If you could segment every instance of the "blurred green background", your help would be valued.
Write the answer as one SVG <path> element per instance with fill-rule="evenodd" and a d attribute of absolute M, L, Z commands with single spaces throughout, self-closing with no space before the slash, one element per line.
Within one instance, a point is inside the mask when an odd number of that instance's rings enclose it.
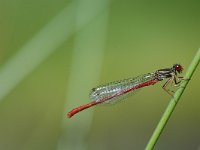
<path fill-rule="evenodd" d="M 97 85 L 154 71 L 161 68 L 170 67 L 175 63 L 181 63 L 186 70 L 200 45 L 200 1 L 190 0 L 159 1 L 119 0 L 79 0 L 75 1 L 57 0 L 0 0 L 0 150 L 119 150 L 123 149 L 130 150 L 144 149 L 171 97 L 164 92 L 161 87 L 164 82 L 143 89 L 119 104 L 111 106 L 100 106 L 86 110 L 70 119 L 65 118 L 65 113 L 75 107 L 89 102 L 88 94 L 91 88 Z M 159 140 L 155 148 L 159 150 L 177 150 L 200 149 L 200 99 L 198 94 L 200 71 L 199 67 L 195 73 Z"/>

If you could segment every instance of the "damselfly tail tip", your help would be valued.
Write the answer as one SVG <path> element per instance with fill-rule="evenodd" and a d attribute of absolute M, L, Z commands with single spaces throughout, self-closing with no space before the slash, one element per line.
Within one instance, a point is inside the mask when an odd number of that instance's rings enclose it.
<path fill-rule="evenodd" d="M 70 111 L 68 114 L 67 112 L 66 118 L 71 118 L 73 116 Z"/>

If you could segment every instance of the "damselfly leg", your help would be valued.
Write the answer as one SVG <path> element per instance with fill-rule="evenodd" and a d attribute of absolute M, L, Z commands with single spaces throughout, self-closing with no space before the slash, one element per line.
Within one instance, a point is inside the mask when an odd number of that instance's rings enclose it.
<path fill-rule="evenodd" d="M 168 89 L 167 88 L 169 84 L 173 83 L 174 79 L 173 78 L 169 78 L 171 79 L 168 79 L 162 87 L 165 91 L 166 92 L 173 97 L 173 94 L 169 92 L 174 92 L 172 91 L 171 91 Z"/>
<path fill-rule="evenodd" d="M 177 75 L 173 75 L 172 77 L 168 79 L 162 87 L 165 91 L 166 92 L 173 97 L 173 94 L 171 94 L 176 92 L 172 90 L 171 90 L 168 88 L 166 88 L 170 86 L 168 85 L 172 85 L 179 88 L 180 84 L 182 80 L 191 80 L 189 79 L 185 79 L 182 77 L 178 77 Z"/>

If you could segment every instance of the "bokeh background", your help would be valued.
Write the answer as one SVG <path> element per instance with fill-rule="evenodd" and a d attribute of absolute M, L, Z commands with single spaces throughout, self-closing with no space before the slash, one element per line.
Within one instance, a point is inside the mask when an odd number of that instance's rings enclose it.
<path fill-rule="evenodd" d="M 130 150 L 143 150 L 168 104 L 171 97 L 164 92 L 161 87 L 164 82 L 141 90 L 121 103 L 110 106 L 99 106 L 84 111 L 70 119 L 65 119 L 65 114 L 70 110 L 75 107 L 89 102 L 88 94 L 91 88 L 97 85 L 154 71 L 161 68 L 170 67 L 175 63 L 181 63 L 186 70 L 200 45 L 200 2 L 193 0 L 154 1 L 136 0 L 62 0 L 0 0 L 0 150 L 119 150 L 123 149 Z M 154 149 L 159 150 L 200 150 L 200 99 L 199 95 L 200 69 L 198 68 L 183 95 L 159 140 Z"/>

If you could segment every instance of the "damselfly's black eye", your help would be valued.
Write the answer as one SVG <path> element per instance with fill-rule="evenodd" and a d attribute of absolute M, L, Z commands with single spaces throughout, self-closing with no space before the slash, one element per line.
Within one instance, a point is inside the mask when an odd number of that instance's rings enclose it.
<path fill-rule="evenodd" d="M 183 69 L 183 67 L 179 64 L 174 64 L 173 67 L 178 73 L 181 73 Z"/>

